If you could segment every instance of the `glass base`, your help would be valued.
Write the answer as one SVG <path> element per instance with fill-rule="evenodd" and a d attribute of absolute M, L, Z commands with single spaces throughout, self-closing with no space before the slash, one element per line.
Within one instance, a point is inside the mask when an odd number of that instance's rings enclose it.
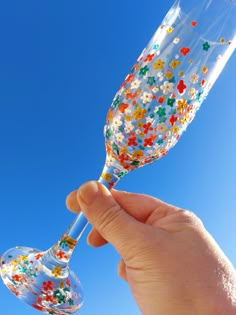
<path fill-rule="evenodd" d="M 16 247 L 5 252 L 0 261 L 0 271 L 3 281 L 8 288 L 21 300 L 38 310 L 50 314 L 65 315 L 72 314 L 80 309 L 83 303 L 83 293 L 80 281 L 74 273 L 67 266 L 60 266 L 48 260 L 48 252 L 44 252 L 36 249 L 25 247 Z"/>

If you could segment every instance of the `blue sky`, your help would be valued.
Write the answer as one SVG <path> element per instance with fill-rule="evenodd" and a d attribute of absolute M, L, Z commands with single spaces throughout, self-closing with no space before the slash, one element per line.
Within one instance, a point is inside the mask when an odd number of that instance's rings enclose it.
<path fill-rule="evenodd" d="M 144 2 L 140 0 L 101 1 L 50 1 L 8 0 L 0 3 L 0 148 L 0 207 L 1 211 L 0 252 L 17 245 L 31 246 L 45 250 L 51 246 L 70 224 L 75 216 L 65 208 L 65 199 L 68 193 L 81 185 L 85 181 L 98 178 L 102 169 L 105 157 L 103 131 L 106 114 L 114 95 L 125 77 L 173 2 L 168 0 Z M 236 58 L 234 54 L 192 124 L 176 146 L 167 156 L 156 163 L 129 174 L 118 184 L 117 189 L 146 193 L 195 212 L 200 218 L 235 266 L 236 262 L 235 240 L 236 202 L 236 140 L 236 112 L 235 81 Z M 110 245 L 100 249 L 92 249 L 86 245 L 87 230 L 74 254 L 71 265 L 83 283 L 86 295 L 85 306 L 80 310 L 80 315 L 121 315 L 140 315 L 127 286 L 116 274 L 119 257 Z M 0 308 L 3 314 L 40 314 L 17 299 L 0 283 Z"/>

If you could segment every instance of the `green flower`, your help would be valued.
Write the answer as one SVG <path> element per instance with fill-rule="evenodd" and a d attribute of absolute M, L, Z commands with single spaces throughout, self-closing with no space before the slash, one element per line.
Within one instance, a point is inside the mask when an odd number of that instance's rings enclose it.
<path fill-rule="evenodd" d="M 70 305 L 74 305 L 74 303 L 73 299 L 69 298 L 71 299 L 68 299 L 69 306 Z"/>
<path fill-rule="evenodd" d="M 176 81 L 175 77 L 173 76 L 172 78 L 168 80 L 170 83 L 175 83 Z"/>
<path fill-rule="evenodd" d="M 157 112 L 157 114 L 158 114 L 160 118 L 166 115 L 166 109 L 161 107 L 160 107 Z"/>
<path fill-rule="evenodd" d="M 112 131 L 109 129 L 107 129 L 105 135 L 106 135 L 106 139 L 109 140 L 112 135 Z"/>
<path fill-rule="evenodd" d="M 159 122 L 160 123 L 165 123 L 167 119 L 166 116 L 162 116 L 164 117 L 160 117 Z"/>
<path fill-rule="evenodd" d="M 145 76 L 149 70 L 148 66 L 144 66 L 146 67 L 141 68 L 139 72 L 139 75 Z"/>
<path fill-rule="evenodd" d="M 160 139 L 156 142 L 160 145 L 165 141 L 162 139 Z"/>
<path fill-rule="evenodd" d="M 118 144 L 112 143 L 112 147 L 113 151 L 114 151 L 118 154 L 116 155 L 119 155 L 119 149 L 117 145 Z"/>
<path fill-rule="evenodd" d="M 113 102 L 112 107 L 115 108 L 119 105 L 121 104 L 121 102 L 119 98 L 119 95 Z"/>
<path fill-rule="evenodd" d="M 157 50 L 160 46 L 159 44 L 155 44 L 153 47 L 153 49 Z"/>
<path fill-rule="evenodd" d="M 148 77 L 147 84 L 150 84 L 148 85 L 153 86 L 155 82 L 156 82 L 155 77 Z"/>
<path fill-rule="evenodd" d="M 208 42 L 205 42 L 203 45 L 203 50 L 208 51 L 211 46 L 210 46 Z"/>
<path fill-rule="evenodd" d="M 172 108 L 176 100 L 175 98 L 168 98 L 167 103 L 167 105 L 171 106 Z"/>
<path fill-rule="evenodd" d="M 137 166 L 141 163 L 138 161 L 134 161 L 130 164 L 133 166 Z"/>

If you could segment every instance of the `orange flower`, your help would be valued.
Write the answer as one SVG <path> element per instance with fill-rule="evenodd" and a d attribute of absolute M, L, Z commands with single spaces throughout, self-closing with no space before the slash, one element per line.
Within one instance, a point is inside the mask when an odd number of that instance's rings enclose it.
<path fill-rule="evenodd" d="M 133 116 L 135 120 L 144 119 L 146 113 L 146 109 L 142 109 L 141 107 L 137 107 L 137 109 L 133 112 Z"/>

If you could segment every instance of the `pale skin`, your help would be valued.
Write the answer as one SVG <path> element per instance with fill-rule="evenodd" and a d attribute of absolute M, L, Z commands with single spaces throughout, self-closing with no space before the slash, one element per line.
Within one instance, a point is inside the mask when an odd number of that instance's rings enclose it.
<path fill-rule="evenodd" d="M 98 247 L 110 242 L 121 256 L 121 260 L 118 266 L 118 273 L 128 284 L 142 315 L 236 315 L 236 272 L 233 266 L 207 231 L 198 217 L 191 212 L 179 208 L 147 195 L 130 193 L 114 190 L 110 191 L 96 181 L 83 184 L 80 189 L 69 194 L 66 201 L 68 208 L 72 211 L 78 213 L 82 210 L 93 227 L 88 237 L 88 242 L 91 246 Z"/>

